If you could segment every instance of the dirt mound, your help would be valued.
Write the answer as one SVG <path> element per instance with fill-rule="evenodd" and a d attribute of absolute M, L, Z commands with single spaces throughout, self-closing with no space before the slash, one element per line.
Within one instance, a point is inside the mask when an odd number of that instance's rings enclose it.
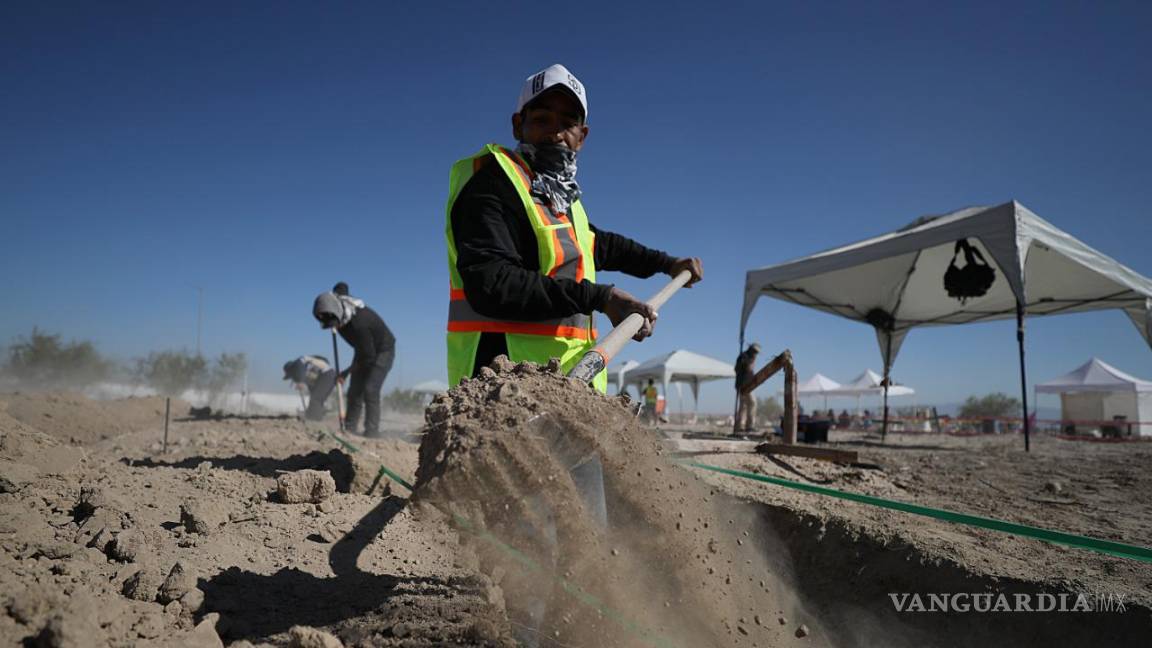
<path fill-rule="evenodd" d="M 547 368 L 502 360 L 432 403 L 426 414 L 428 427 L 420 451 L 416 496 L 418 502 L 450 514 L 458 527 L 468 532 L 487 570 L 502 587 L 511 622 L 525 638 L 535 633 L 558 645 L 764 646 L 791 643 L 801 622 L 819 636 L 816 621 L 795 610 L 783 578 L 768 569 L 763 546 L 752 546 L 754 520 L 687 471 L 671 463 L 654 432 L 638 424 L 627 405 L 557 373 L 555 363 Z M 599 521 L 592 489 L 571 471 L 582 472 L 590 457 L 598 457 L 603 467 L 608 526 Z"/>
<path fill-rule="evenodd" d="M 361 451 L 350 455 L 330 448 L 335 443 L 296 421 L 260 420 L 172 421 L 170 453 L 159 455 L 157 430 L 148 427 L 81 448 L 62 442 L 0 409 L 0 645 L 91 646 L 289 646 L 304 640 L 290 628 L 302 624 L 333 635 L 348 647 L 511 646 L 499 592 L 474 567 L 476 561 L 442 522 L 412 517 L 403 499 L 388 495 L 376 471 L 381 461 L 410 480 L 417 464 L 415 445 L 397 441 L 355 440 Z M 338 490 L 326 481 L 320 503 L 283 503 L 276 496 L 277 478 L 300 471 L 330 471 Z M 134 415 L 129 411 L 109 429 L 131 429 Z M 416 431 L 421 424 L 414 416 L 398 434 Z M 86 403 L 65 403 L 61 410 L 74 413 Z"/>
<path fill-rule="evenodd" d="M 96 401 L 74 392 L 32 392 L 0 395 L 0 413 L 6 413 L 8 417 L 63 441 L 76 445 L 89 445 L 102 440 L 145 429 L 163 430 L 166 399 L 162 397 L 138 397 L 109 401 Z M 184 401 L 172 400 L 173 418 L 187 411 L 188 405 Z"/>

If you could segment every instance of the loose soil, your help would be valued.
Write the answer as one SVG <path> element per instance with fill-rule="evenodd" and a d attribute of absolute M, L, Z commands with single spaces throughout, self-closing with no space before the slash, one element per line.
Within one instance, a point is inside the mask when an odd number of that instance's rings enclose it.
<path fill-rule="evenodd" d="M 87 646 L 513 646 L 525 592 L 548 600 L 539 645 L 832 646 L 1141 645 L 1152 630 L 1152 565 L 980 530 L 674 465 L 676 445 L 637 423 L 626 405 L 540 368 L 507 364 L 437 399 L 426 417 L 386 415 L 389 432 L 423 442 L 351 439 L 362 451 L 351 454 L 297 421 L 266 419 L 185 420 L 186 405 L 174 403 L 168 454 L 162 453 L 163 399 L 93 402 L 71 394 L 0 395 L 0 645 Z M 833 445 L 857 449 L 874 470 L 800 459 L 717 452 L 693 457 L 698 461 L 1140 545 L 1152 536 L 1150 444 L 1085 444 L 1041 438 L 1025 456 L 1016 437 L 890 437 L 883 446 L 872 438 L 832 434 Z M 893 592 L 1102 593 L 1123 596 L 1127 611 L 1082 613 L 896 613 L 888 595 Z M 604 464 L 609 527 L 591 520 L 569 474 L 571 462 L 595 450 Z M 311 485 L 290 505 L 277 494 L 277 478 L 306 470 L 327 471 L 336 487 L 311 472 L 284 481 Z M 417 498 L 376 471 L 381 462 L 419 488 Z"/>

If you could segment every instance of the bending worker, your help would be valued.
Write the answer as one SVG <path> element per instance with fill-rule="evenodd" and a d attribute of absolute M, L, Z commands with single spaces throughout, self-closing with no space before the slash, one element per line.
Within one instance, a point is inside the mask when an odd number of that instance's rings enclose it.
<path fill-rule="evenodd" d="M 325 412 L 325 403 L 337 382 L 336 370 L 330 366 L 326 358 L 319 356 L 311 356 L 305 355 L 284 364 L 284 380 L 291 380 L 296 388 L 302 393 L 306 388 L 309 393 L 309 399 L 304 415 L 307 420 L 318 421 L 323 419 Z"/>
<path fill-rule="evenodd" d="M 599 270 L 618 270 L 643 279 L 660 272 L 674 276 L 685 269 L 692 272 L 688 287 L 702 278 L 700 259 L 674 257 L 590 224 L 582 204 L 576 161 L 588 135 L 588 101 L 584 86 L 562 65 L 553 65 L 525 80 L 511 118 L 512 133 L 518 144 L 514 150 L 490 143 L 475 154 L 457 162 L 451 169 L 446 232 L 451 286 L 447 337 L 449 385 L 455 385 L 504 353 L 513 361 L 545 362 L 557 356 L 565 373 L 594 345 L 593 311 L 605 312 L 614 327 L 633 311 L 647 318 L 635 340 L 650 336 L 657 312 L 622 289 L 596 281 Z M 593 384 L 606 392 L 607 376 L 602 371 Z"/>
<path fill-rule="evenodd" d="M 380 396 L 383 384 L 392 366 L 395 356 L 395 338 L 380 316 L 362 301 L 350 296 L 333 292 L 320 293 L 314 302 L 313 315 L 325 329 L 336 327 L 340 335 L 356 351 L 352 363 L 340 375 L 341 382 L 350 376 L 351 382 L 347 394 L 348 403 L 346 419 L 347 429 L 355 432 L 362 409 L 365 415 L 363 435 L 370 437 L 379 437 L 380 405 Z"/>

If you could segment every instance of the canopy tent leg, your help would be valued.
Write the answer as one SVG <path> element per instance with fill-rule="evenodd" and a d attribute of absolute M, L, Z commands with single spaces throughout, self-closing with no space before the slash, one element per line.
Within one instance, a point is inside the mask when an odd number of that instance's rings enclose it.
<path fill-rule="evenodd" d="M 1030 451 L 1030 428 L 1025 361 L 1024 332 L 1024 307 L 1022 302 L 1018 299 L 1016 302 L 1017 336 L 1019 355 L 1023 415 L 1023 421 L 1025 444 L 1026 453 Z"/>
<path fill-rule="evenodd" d="M 740 390 L 738 387 L 735 392 L 733 415 L 733 434 L 736 434 L 740 432 L 739 426 L 740 424 L 739 418 Z M 743 353 L 744 347 L 744 335 L 743 324 L 740 333 L 738 354 Z"/>
<path fill-rule="evenodd" d="M 888 401 L 889 391 L 888 387 L 889 379 L 889 372 L 886 367 L 884 376 L 883 395 L 883 412 L 882 435 L 882 442 L 886 441 L 886 435 L 889 423 L 889 406 Z"/>
<path fill-rule="evenodd" d="M 884 358 L 883 389 L 883 412 L 882 435 L 882 442 L 886 442 L 886 435 L 889 423 L 889 402 L 888 404 L 889 393 L 891 357 L 892 334 L 890 330 L 887 336 L 887 351 Z"/>

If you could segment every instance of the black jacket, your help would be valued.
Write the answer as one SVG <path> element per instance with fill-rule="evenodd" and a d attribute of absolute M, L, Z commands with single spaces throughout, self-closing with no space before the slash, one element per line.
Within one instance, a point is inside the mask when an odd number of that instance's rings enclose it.
<path fill-rule="evenodd" d="M 347 324 L 338 329 L 340 335 L 355 351 L 353 362 L 348 368 L 348 372 L 371 367 L 375 362 L 378 355 L 385 353 L 395 353 L 395 338 L 380 316 L 370 307 L 365 306 L 357 311 Z"/>
<path fill-rule="evenodd" d="M 751 353 L 747 350 L 739 354 L 735 366 L 735 382 L 736 390 L 739 392 L 743 386 L 750 383 L 755 376 L 754 359 Z"/>
<path fill-rule="evenodd" d="M 515 187 L 496 163 L 483 166 L 462 189 L 452 208 L 451 223 L 457 254 L 457 269 L 462 279 L 466 298 L 473 309 L 483 315 L 494 318 L 532 321 L 565 317 L 579 313 L 589 313 L 602 307 L 608 298 L 612 285 L 545 276 L 540 273 L 536 237 Z M 621 271 L 640 278 L 667 271 L 675 259 L 664 252 L 646 247 L 626 237 L 592 227 L 595 234 L 594 256 L 597 271 Z"/>

